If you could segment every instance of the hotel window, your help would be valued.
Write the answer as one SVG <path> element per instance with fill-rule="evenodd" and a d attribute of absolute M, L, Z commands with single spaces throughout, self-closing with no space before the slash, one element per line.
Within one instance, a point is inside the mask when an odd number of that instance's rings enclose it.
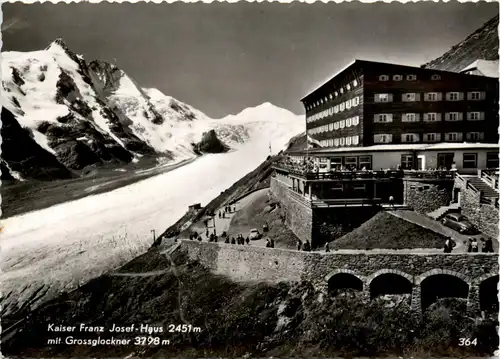
<path fill-rule="evenodd" d="M 356 80 L 353 81 L 353 85 L 354 87 L 358 86 L 358 81 Z"/>
<path fill-rule="evenodd" d="M 404 113 L 406 114 L 402 114 L 402 122 L 419 122 L 420 119 L 418 114 L 414 113 Z"/>
<path fill-rule="evenodd" d="M 392 141 L 392 135 L 388 134 L 378 134 L 374 135 L 374 142 L 377 143 L 391 143 Z"/>
<path fill-rule="evenodd" d="M 341 103 L 339 106 L 339 110 L 342 111 L 346 110 L 345 109 L 345 103 Z"/>
<path fill-rule="evenodd" d="M 325 103 L 328 102 L 328 96 L 325 96 L 324 101 Z"/>
<path fill-rule="evenodd" d="M 436 142 L 440 141 L 441 134 L 439 133 L 428 133 L 424 134 L 424 141 L 427 142 Z"/>
<path fill-rule="evenodd" d="M 389 80 L 389 76 L 387 75 L 380 75 L 379 77 L 379 81 L 387 81 Z"/>
<path fill-rule="evenodd" d="M 351 100 L 347 100 L 346 103 L 346 109 L 350 109 L 351 107 Z"/>
<path fill-rule="evenodd" d="M 402 79 L 402 75 L 394 75 L 393 78 L 394 81 L 401 81 Z"/>
<path fill-rule="evenodd" d="M 328 142 L 329 147 L 333 147 L 333 139 L 329 139 Z"/>
<path fill-rule="evenodd" d="M 424 97 L 424 101 L 441 101 L 442 98 L 441 93 L 431 92 L 433 93 L 425 93 Z"/>
<path fill-rule="evenodd" d="M 352 143 L 352 138 L 350 137 L 346 137 L 346 145 L 351 145 Z"/>
<path fill-rule="evenodd" d="M 336 107 L 335 105 L 333 109 L 334 113 L 338 113 L 339 111 L 339 107 L 337 104 Z"/>
<path fill-rule="evenodd" d="M 334 140 L 334 146 L 339 146 L 339 140 L 340 139 L 336 138 Z"/>
<path fill-rule="evenodd" d="M 404 93 L 402 96 L 402 101 L 405 102 L 412 102 L 419 101 L 420 99 L 419 94 L 415 93 Z"/>
<path fill-rule="evenodd" d="M 357 134 L 356 136 L 352 136 L 352 141 L 353 145 L 355 145 L 359 144 L 359 137 Z"/>
<path fill-rule="evenodd" d="M 485 92 L 474 91 L 472 92 L 468 92 L 467 97 L 468 100 L 475 101 L 484 100 L 485 98 Z"/>
<path fill-rule="evenodd" d="M 359 124 L 359 116 L 356 116 L 354 117 L 352 122 L 353 126 L 355 126 Z"/>
<path fill-rule="evenodd" d="M 347 90 L 350 90 L 351 89 L 351 85 L 349 84 L 347 84 L 346 87 Z"/>
<path fill-rule="evenodd" d="M 402 134 L 401 137 L 401 141 L 405 143 L 410 143 L 419 142 L 419 135 L 417 134 L 413 134 L 409 133 L 411 134 Z"/>
<path fill-rule="evenodd" d="M 352 119 L 350 118 L 349 117 L 346 121 L 346 127 L 351 127 L 352 123 Z"/>
<path fill-rule="evenodd" d="M 340 93 L 343 94 L 344 93 L 344 89 L 342 88 L 340 88 Z"/>
<path fill-rule="evenodd" d="M 333 131 L 334 129 L 333 123 L 331 123 L 328 125 L 329 131 Z"/>
<path fill-rule="evenodd" d="M 462 139 L 462 134 L 460 133 L 454 132 L 450 132 L 445 134 L 445 140 L 448 141 L 461 141 Z"/>
<path fill-rule="evenodd" d="M 355 97 L 351 100 L 352 104 L 352 106 L 358 106 L 359 104 L 359 97 L 355 96 L 357 97 Z"/>
<path fill-rule="evenodd" d="M 338 97 L 338 91 L 335 91 L 334 95 L 336 96 L 334 97 Z"/>
<path fill-rule="evenodd" d="M 359 159 L 359 165 L 360 169 L 372 170 L 372 157 L 370 156 L 360 156 Z"/>
<path fill-rule="evenodd" d="M 401 155 L 401 168 L 404 170 L 411 170 L 413 167 L 413 162 L 414 156 L 412 155 L 407 155 L 403 154 L 405 155 Z"/>
<path fill-rule="evenodd" d="M 340 141 L 340 146 L 346 145 L 345 144 L 345 138 L 343 137 L 339 139 Z"/>
<path fill-rule="evenodd" d="M 339 129 L 339 122 L 335 122 L 334 124 L 334 128 L 335 130 Z"/>
<path fill-rule="evenodd" d="M 321 97 L 320 102 L 320 104 L 323 104 L 323 99 Z"/>
<path fill-rule="evenodd" d="M 445 121 L 461 121 L 462 119 L 461 113 L 456 112 L 452 112 L 450 113 L 445 113 Z"/>
<path fill-rule="evenodd" d="M 463 156 L 463 167 L 464 169 L 468 169 L 477 168 L 477 154 L 475 153 L 464 153 Z"/>
<path fill-rule="evenodd" d="M 482 132 L 470 132 L 466 134 L 466 139 L 469 141 L 480 141 L 484 139 L 484 133 Z"/>
<path fill-rule="evenodd" d="M 431 80 L 440 80 L 441 78 L 441 76 L 436 74 L 435 74 L 431 76 Z"/>
<path fill-rule="evenodd" d="M 424 113 L 424 122 L 433 122 L 440 121 L 440 117 L 438 113 Z"/>
<path fill-rule="evenodd" d="M 449 92 L 447 93 L 446 94 L 446 100 L 449 101 L 458 101 L 462 99 L 461 96 L 464 94 L 457 92 Z"/>
<path fill-rule="evenodd" d="M 412 74 L 411 75 L 407 75 L 406 78 L 408 81 L 415 81 L 417 78 L 417 76 Z"/>
<path fill-rule="evenodd" d="M 487 153 L 486 162 L 486 167 L 491 169 L 494 168 L 498 168 L 499 166 L 499 153 L 497 152 L 489 152 Z"/>
<path fill-rule="evenodd" d="M 330 94 L 329 97 L 331 101 L 333 98 L 333 94 Z"/>
<path fill-rule="evenodd" d="M 468 113 L 467 114 L 467 120 L 472 121 L 476 121 L 485 119 L 484 118 L 484 113 L 480 112 L 470 112 Z"/>
<path fill-rule="evenodd" d="M 392 122 L 392 114 L 377 114 L 375 115 L 374 116 L 374 122 L 377 123 L 385 123 Z"/>
<path fill-rule="evenodd" d="M 353 167 L 351 166 L 357 167 L 358 163 L 358 158 L 356 157 L 345 157 L 345 167 L 350 168 L 348 167 Z"/>
<path fill-rule="evenodd" d="M 341 129 L 345 128 L 345 120 L 341 120 L 339 123 L 340 130 Z"/>
<path fill-rule="evenodd" d="M 377 103 L 381 103 L 392 102 L 392 95 L 390 94 L 384 93 L 382 94 L 375 94 L 374 99 L 375 102 Z"/>

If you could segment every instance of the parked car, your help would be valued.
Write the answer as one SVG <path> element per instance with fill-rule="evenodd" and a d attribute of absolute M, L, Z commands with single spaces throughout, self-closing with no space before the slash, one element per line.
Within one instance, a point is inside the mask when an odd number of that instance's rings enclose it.
<path fill-rule="evenodd" d="M 462 234 L 473 234 L 477 233 L 477 230 L 473 224 L 467 220 L 468 219 L 459 213 L 449 213 L 443 218 L 442 223 L 446 226 L 455 230 Z"/>
<path fill-rule="evenodd" d="M 249 239 L 252 240 L 258 240 L 262 238 L 262 236 L 258 230 L 256 229 L 251 229 L 249 233 Z"/>

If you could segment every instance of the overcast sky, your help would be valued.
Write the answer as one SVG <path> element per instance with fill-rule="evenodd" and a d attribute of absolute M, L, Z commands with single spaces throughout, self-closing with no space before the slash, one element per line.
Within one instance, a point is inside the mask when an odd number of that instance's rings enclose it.
<path fill-rule="evenodd" d="M 62 37 L 72 51 L 83 55 L 87 61 L 98 59 L 114 62 L 143 87 L 153 87 L 195 107 L 212 117 L 221 117 L 264 102 L 270 102 L 299 114 L 303 113 L 300 98 L 355 58 L 393 62 L 417 66 L 441 55 L 498 13 L 498 3 L 420 3 L 414 4 L 385 3 L 371 4 L 350 3 L 285 4 L 273 3 L 153 4 L 149 3 L 131 4 L 102 3 L 98 4 L 36 4 L 8 3 L 2 5 L 4 24 L 2 51 L 26 51 L 43 49 L 55 38 Z"/>

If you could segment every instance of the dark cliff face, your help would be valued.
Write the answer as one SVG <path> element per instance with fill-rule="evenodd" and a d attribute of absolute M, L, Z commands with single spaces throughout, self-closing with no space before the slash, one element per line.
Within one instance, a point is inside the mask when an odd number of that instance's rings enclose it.
<path fill-rule="evenodd" d="M 34 140 L 29 130 L 21 127 L 11 112 L 5 108 L 2 108 L 1 113 L 2 126 L 1 130 L 2 142 L 2 162 L 5 161 L 12 170 L 20 173 L 23 178 L 33 178 L 43 180 L 55 178 L 70 178 L 73 176 L 72 172 L 59 162 L 55 156 L 38 145 Z M 2 179 L 9 179 L 8 171 L 4 163 L 2 163 Z"/>
<path fill-rule="evenodd" d="M 215 130 L 210 130 L 210 131 L 203 133 L 201 141 L 193 146 L 195 152 L 200 153 L 198 154 L 205 153 L 223 153 L 228 151 L 229 147 L 219 140 L 216 134 Z"/>
<path fill-rule="evenodd" d="M 484 24 L 481 28 L 477 30 L 440 57 L 425 64 L 425 68 L 458 72 L 478 59 L 489 60 L 498 60 L 499 40 L 498 33 L 499 17 L 498 15 L 493 18 Z"/>

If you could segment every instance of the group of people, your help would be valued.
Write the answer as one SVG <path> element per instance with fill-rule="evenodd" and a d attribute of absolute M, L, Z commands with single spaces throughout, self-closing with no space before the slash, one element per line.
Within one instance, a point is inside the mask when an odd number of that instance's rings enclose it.
<path fill-rule="evenodd" d="M 303 244 L 301 240 L 298 240 L 297 243 L 297 250 L 300 251 L 307 251 L 307 252 L 311 251 L 311 245 L 309 241 L 310 240 L 306 240 Z"/>
<path fill-rule="evenodd" d="M 224 210 L 219 210 L 218 214 L 219 218 L 226 218 L 226 216 L 224 215 L 231 213 L 236 212 L 236 206 L 234 206 L 228 205 L 224 207 Z"/>
<path fill-rule="evenodd" d="M 274 248 L 275 243 L 274 240 L 274 239 L 267 238 L 266 244 L 266 248 Z"/>
<path fill-rule="evenodd" d="M 485 239 L 483 238 L 479 238 L 482 243 L 481 248 L 481 252 L 486 253 L 492 253 L 494 252 L 492 239 L 490 238 Z M 469 238 L 468 243 L 467 252 L 479 252 L 479 244 L 476 238 Z"/>
<path fill-rule="evenodd" d="M 481 252 L 486 253 L 494 253 L 492 238 L 483 239 L 485 238 L 479 238 L 482 243 L 481 248 Z M 472 253 L 479 252 L 479 243 L 477 238 L 469 238 L 466 243 L 467 245 L 467 252 Z M 457 244 L 451 238 L 447 238 L 444 248 L 444 253 L 451 253 Z"/>

